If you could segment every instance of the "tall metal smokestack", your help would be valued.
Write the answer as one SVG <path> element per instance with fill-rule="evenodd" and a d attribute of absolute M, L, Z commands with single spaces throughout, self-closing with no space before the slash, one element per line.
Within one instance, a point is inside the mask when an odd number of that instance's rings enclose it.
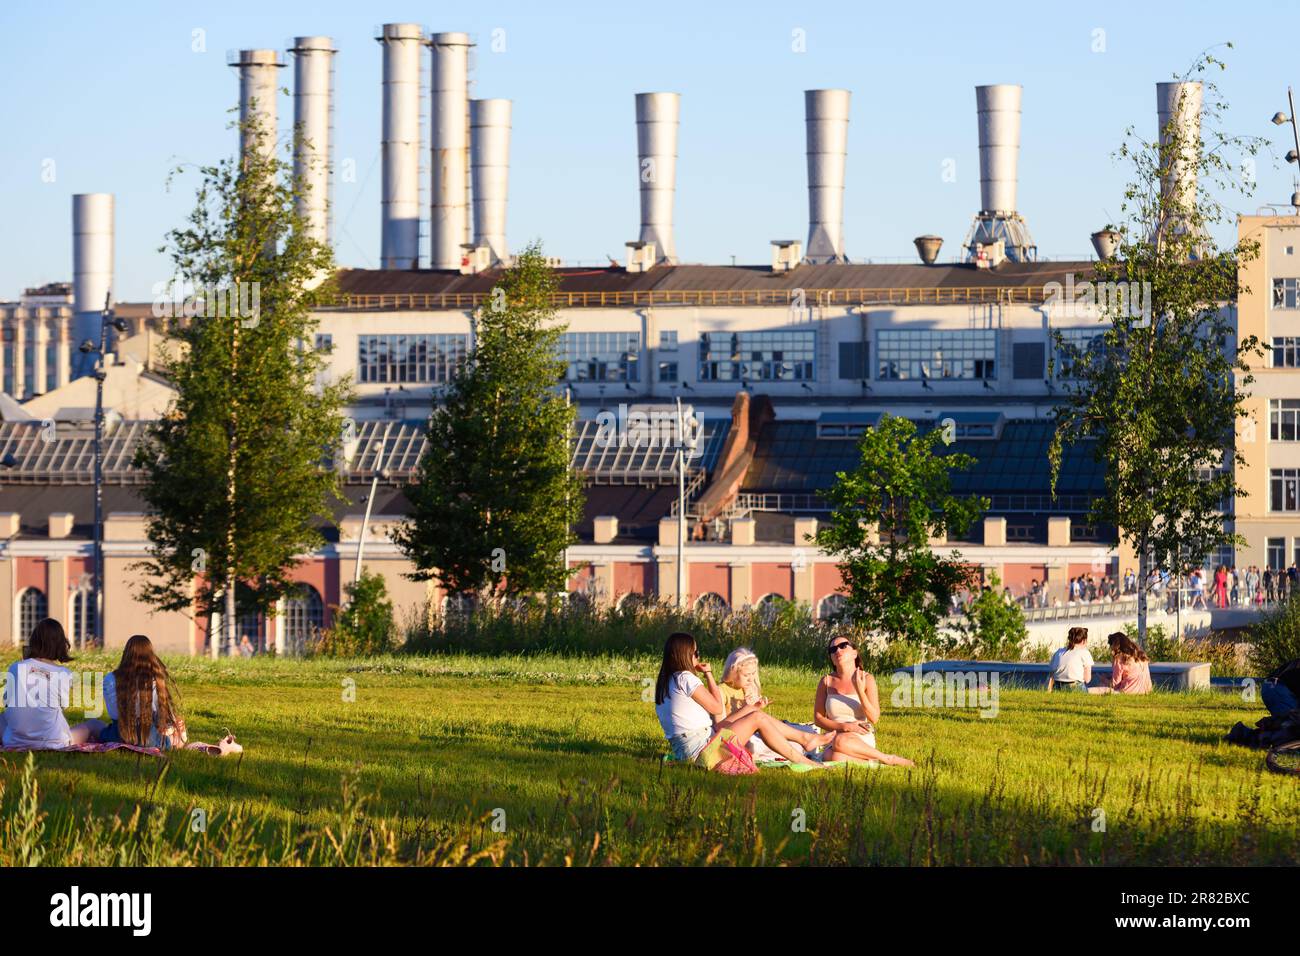
<path fill-rule="evenodd" d="M 809 214 L 809 233 L 805 261 L 815 264 L 846 261 L 843 237 L 843 214 L 848 127 L 851 95 L 849 90 L 805 90 L 805 105 Z"/>
<path fill-rule="evenodd" d="M 1002 241 L 1006 257 L 1016 262 L 1036 260 L 1037 250 L 1024 221 L 1017 210 L 1018 159 L 1020 142 L 1022 87 L 1016 84 L 976 86 L 980 177 L 980 208 L 964 244 L 968 259 L 975 260 L 981 253 L 978 247 Z"/>
<path fill-rule="evenodd" d="M 1169 146 L 1172 133 L 1180 137 L 1178 155 L 1162 158 L 1162 165 L 1168 162 L 1169 170 L 1162 180 L 1162 191 L 1167 195 L 1176 190 L 1176 203 L 1188 212 L 1196 200 L 1197 180 L 1197 151 L 1199 144 L 1203 94 L 1202 84 L 1198 82 L 1161 82 L 1156 84 L 1159 139 L 1162 152 Z"/>
<path fill-rule="evenodd" d="M 490 249 L 492 265 L 496 265 L 508 259 L 506 231 L 512 103 L 506 99 L 470 100 L 474 242 L 476 246 L 486 245 Z"/>
<path fill-rule="evenodd" d="M 244 156 L 259 143 L 262 155 L 267 158 L 274 157 L 278 130 L 277 97 L 279 89 L 277 71 L 284 66 L 278 51 L 269 49 L 239 50 L 230 63 L 239 70 L 240 92 L 240 155 Z"/>
<path fill-rule="evenodd" d="M 384 24 L 377 39 L 383 46 L 381 231 L 381 268 L 410 270 L 419 267 L 419 184 L 421 58 L 425 34 L 419 25 L 408 23 Z"/>
<path fill-rule="evenodd" d="M 303 189 L 297 200 L 297 213 L 306 220 L 308 235 L 327 245 L 331 243 L 332 171 L 332 86 L 334 49 L 329 36 L 296 37 L 290 51 L 295 57 L 294 114 L 295 133 L 299 138 L 296 143 L 294 159 L 294 177 Z"/>
<path fill-rule="evenodd" d="M 470 223 L 467 190 L 470 170 L 469 155 L 468 51 L 471 45 L 467 34 L 459 32 L 433 34 L 429 41 L 433 58 L 432 113 L 431 267 L 437 269 L 459 269 L 464 255 L 463 246 L 468 242 Z"/>
<path fill-rule="evenodd" d="M 114 195 L 107 193 L 75 194 L 72 198 L 73 246 L 73 334 L 70 338 L 72 377 L 79 377 L 93 373 L 96 356 L 80 352 L 78 346 L 89 338 L 98 348 L 101 326 L 101 314 L 113 286 L 114 263 Z M 44 391 L 45 383 L 38 383 L 37 391 Z"/>
<path fill-rule="evenodd" d="M 676 93 L 636 93 L 635 100 L 637 131 L 641 221 L 639 241 L 643 243 L 654 242 L 656 262 L 677 263 L 673 226 L 678 134 L 680 111 L 680 95 Z"/>

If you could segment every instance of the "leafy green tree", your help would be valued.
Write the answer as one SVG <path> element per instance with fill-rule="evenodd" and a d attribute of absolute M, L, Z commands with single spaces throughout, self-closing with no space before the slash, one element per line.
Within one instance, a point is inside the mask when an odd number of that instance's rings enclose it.
<path fill-rule="evenodd" d="M 859 445 L 861 460 L 853 472 L 841 472 L 826 496 L 833 509 L 829 521 L 817 531 L 817 544 L 839 557 L 847 595 L 847 616 L 855 623 L 885 634 L 891 640 L 934 645 L 939 620 L 947 613 L 954 591 L 970 583 L 972 571 L 955 550 L 945 557 L 932 552 L 930 538 L 964 535 L 989 505 L 987 499 L 952 496 L 950 469 L 967 469 L 976 462 L 970 455 L 937 453 L 951 436 L 943 427 L 922 432 L 908 419 L 884 415 L 876 426 L 866 430 Z"/>
<path fill-rule="evenodd" d="M 1028 634 L 1023 612 L 1020 606 L 1002 593 L 999 575 L 992 573 L 986 586 L 965 609 L 957 648 L 975 658 L 1019 659 Z"/>
<path fill-rule="evenodd" d="M 384 577 L 369 570 L 364 570 L 357 581 L 346 585 L 345 589 L 348 599 L 346 606 L 336 613 L 333 627 L 322 635 L 316 652 L 330 656 L 373 656 L 390 652 L 394 648 L 396 628 L 392 603 L 388 597 Z"/>
<path fill-rule="evenodd" d="M 427 447 L 414 480 L 404 489 L 411 506 L 407 520 L 394 530 L 393 539 L 416 566 L 413 580 L 437 579 L 450 594 L 468 596 L 521 595 L 564 590 L 569 576 L 562 557 L 573 538 L 571 527 L 582 515 L 583 497 L 580 478 L 571 468 L 570 436 L 576 411 L 557 387 L 565 368 L 558 355 L 561 332 L 551 300 L 557 281 L 536 242 L 520 253 L 477 315 L 475 351 L 449 382 L 443 403 L 434 405 L 427 427 Z"/>
<path fill-rule="evenodd" d="M 1167 568 L 1178 579 L 1221 545 L 1243 541 L 1225 526 L 1223 504 L 1246 493 L 1237 486 L 1233 466 L 1236 425 L 1249 415 L 1244 404 L 1251 381 L 1249 358 L 1263 353 L 1254 336 L 1237 341 L 1231 305 L 1240 293 L 1239 268 L 1258 254 L 1258 243 L 1243 242 L 1221 249 L 1214 243 L 1213 228 L 1231 217 L 1214 193 L 1248 189 L 1247 165 L 1234 162 L 1257 152 L 1258 140 L 1222 133 L 1218 125 L 1225 106 L 1204 73 L 1224 64 L 1205 53 L 1181 81 L 1200 80 L 1205 102 L 1199 125 L 1179 119 L 1194 112 L 1195 100 L 1181 100 L 1158 139 L 1147 143 L 1130 128 L 1117 156 L 1131 165 L 1133 177 L 1124 194 L 1117 255 L 1096 265 L 1097 310 L 1102 330 L 1097 348 L 1071 349 L 1057 335 L 1072 380 L 1055 412 L 1056 430 L 1049 452 L 1054 491 L 1066 445 L 1087 441 L 1106 470 L 1106 493 L 1094 501 L 1090 520 L 1117 527 L 1138 558 L 1138 631 L 1144 642 L 1147 628 L 1147 595 L 1152 568 Z M 1193 175 L 1200 188 L 1188 186 Z"/>
<path fill-rule="evenodd" d="M 343 438 L 341 409 L 351 390 L 347 379 L 320 385 L 325 360 L 312 347 L 317 322 L 312 310 L 331 294 L 332 252 L 310 236 L 295 201 L 303 188 L 262 140 L 268 134 L 250 122 L 251 147 L 244 156 L 200 168 L 196 203 L 185 225 L 169 232 L 167 244 L 187 319 L 170 324 L 171 347 L 161 354 L 164 372 L 179 393 L 162 418 L 151 426 L 135 457 L 147 478 L 141 493 L 150 509 L 146 530 L 152 546 L 137 593 L 161 610 L 188 610 L 195 605 L 210 616 L 224 606 L 224 641 L 212 636 L 213 654 L 233 645 L 237 614 L 266 610 L 296 586 L 289 573 L 301 556 L 325 543 L 318 527 L 339 495 L 337 474 L 328 466 Z"/>

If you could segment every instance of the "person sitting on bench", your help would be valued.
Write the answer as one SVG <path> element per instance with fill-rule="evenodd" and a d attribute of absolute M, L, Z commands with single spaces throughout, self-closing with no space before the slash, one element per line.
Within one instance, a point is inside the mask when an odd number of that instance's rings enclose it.
<path fill-rule="evenodd" d="M 1056 690 L 1086 692 L 1091 679 L 1091 672 L 1094 662 L 1087 648 L 1088 632 L 1087 627 L 1072 627 L 1067 634 L 1067 646 L 1057 650 L 1051 659 L 1049 679 L 1047 687 L 1048 691 Z"/>

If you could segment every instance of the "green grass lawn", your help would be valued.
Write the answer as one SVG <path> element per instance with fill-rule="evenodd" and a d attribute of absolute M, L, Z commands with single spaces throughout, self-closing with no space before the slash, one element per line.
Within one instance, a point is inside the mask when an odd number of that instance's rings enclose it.
<path fill-rule="evenodd" d="M 878 734 L 881 748 L 916 759 L 918 769 L 843 767 L 803 774 L 780 769 L 738 779 L 659 762 L 665 745 L 644 691 L 658 664 L 650 659 L 449 656 L 342 660 L 173 660 L 193 739 L 215 740 L 228 726 L 247 749 L 241 760 L 180 753 L 167 762 L 125 755 L 38 754 L 33 782 L 21 754 L 1 755 L 0 863 L 461 863 L 473 860 L 509 863 L 1116 864 L 1294 863 L 1300 860 L 1300 785 L 1263 769 L 1262 754 L 1227 745 L 1222 736 L 1236 719 L 1254 723 L 1264 710 L 1235 696 L 1211 692 L 1128 698 L 1001 690 L 998 716 L 984 720 L 974 709 L 891 707 L 888 676 L 881 678 L 884 713 Z M 815 672 L 767 666 L 762 677 L 777 717 L 810 721 Z M 85 655 L 76 668 L 109 668 L 116 662 Z M 206 830 L 190 824 L 206 814 Z"/>

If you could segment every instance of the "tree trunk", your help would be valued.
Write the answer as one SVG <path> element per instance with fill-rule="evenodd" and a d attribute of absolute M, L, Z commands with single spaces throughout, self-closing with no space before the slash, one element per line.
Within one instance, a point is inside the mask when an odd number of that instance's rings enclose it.
<path fill-rule="evenodd" d="M 1137 617 L 1138 639 L 1139 647 L 1145 650 L 1147 633 L 1148 594 L 1150 567 L 1150 553 L 1144 536 L 1139 542 L 1138 561 Z"/>

